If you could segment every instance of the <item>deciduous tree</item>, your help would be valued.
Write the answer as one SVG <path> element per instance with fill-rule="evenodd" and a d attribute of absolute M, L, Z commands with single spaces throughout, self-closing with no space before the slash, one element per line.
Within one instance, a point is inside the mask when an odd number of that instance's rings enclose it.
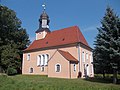
<path fill-rule="evenodd" d="M 21 67 L 22 57 L 22 50 L 24 50 L 27 46 L 28 44 L 29 46 L 29 39 L 28 35 L 26 31 L 21 25 L 21 21 L 17 18 L 16 13 L 12 10 L 5 6 L 0 5 L 0 66 L 4 69 L 5 73 L 9 67 L 16 69 L 17 69 Z"/>

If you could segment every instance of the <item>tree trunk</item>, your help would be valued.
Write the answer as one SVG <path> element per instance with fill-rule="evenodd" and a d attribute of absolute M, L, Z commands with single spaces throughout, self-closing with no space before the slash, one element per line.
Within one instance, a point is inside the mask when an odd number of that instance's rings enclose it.
<path fill-rule="evenodd" d="M 117 70 L 115 68 L 113 71 L 113 83 L 116 84 L 117 84 Z"/>
<path fill-rule="evenodd" d="M 105 78 L 105 70 L 103 70 L 103 78 Z"/>

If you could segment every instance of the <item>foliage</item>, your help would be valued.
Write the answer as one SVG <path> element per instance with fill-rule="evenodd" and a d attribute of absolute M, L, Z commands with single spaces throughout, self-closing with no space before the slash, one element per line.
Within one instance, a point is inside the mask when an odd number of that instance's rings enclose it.
<path fill-rule="evenodd" d="M 120 85 L 116 85 L 109 83 L 110 84 L 106 83 L 101 83 L 92 81 L 88 81 L 83 79 L 61 79 L 53 78 L 49 78 L 45 76 L 41 76 L 37 75 L 38 76 L 30 75 L 32 76 L 24 75 L 16 75 L 18 76 L 14 76 L 10 77 L 12 76 L 7 77 L 3 76 L 0 76 L 0 90 L 118 90 L 120 89 Z"/>
<path fill-rule="evenodd" d="M 29 38 L 27 34 L 25 29 L 21 27 L 21 21 L 16 17 L 16 13 L 12 10 L 8 8 L 5 6 L 0 5 L 0 67 L 1 65 L 5 72 L 7 71 L 8 67 L 12 67 L 17 69 L 21 67 L 22 57 L 22 50 L 24 50 L 27 46 L 28 44 L 29 46 L 29 41 L 28 37 Z"/>
<path fill-rule="evenodd" d="M 110 72 L 111 70 L 114 71 L 116 70 L 117 72 L 120 68 L 120 19 L 115 13 L 114 15 L 113 8 L 112 10 L 109 6 L 106 10 L 105 16 L 104 16 L 102 21 L 101 22 L 102 26 L 99 28 L 98 29 L 98 34 L 96 38 L 95 45 L 94 53 L 94 57 L 96 65 L 97 68 L 98 66 L 98 70 L 102 70 L 103 73 L 106 73 L 108 71 Z"/>
<path fill-rule="evenodd" d="M 17 74 L 17 70 L 13 68 L 9 67 L 7 70 L 7 75 L 13 75 Z"/>

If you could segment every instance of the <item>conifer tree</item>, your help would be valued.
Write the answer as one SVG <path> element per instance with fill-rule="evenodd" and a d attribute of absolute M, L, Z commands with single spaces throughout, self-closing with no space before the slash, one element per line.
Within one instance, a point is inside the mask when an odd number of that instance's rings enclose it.
<path fill-rule="evenodd" d="M 98 29 L 98 34 L 96 38 L 95 45 L 94 53 L 95 59 L 95 60 L 97 63 L 97 64 L 105 74 L 106 71 L 110 71 L 112 68 L 113 72 L 113 83 L 117 83 L 117 72 L 120 68 L 120 18 L 112 11 L 114 10 L 109 7 L 107 7 L 105 15 L 102 20 L 101 22 L 102 26 L 99 28 Z"/>

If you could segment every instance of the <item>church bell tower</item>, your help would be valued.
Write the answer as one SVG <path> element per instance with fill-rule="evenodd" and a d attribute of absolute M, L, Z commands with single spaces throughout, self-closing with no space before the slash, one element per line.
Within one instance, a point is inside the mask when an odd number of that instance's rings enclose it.
<path fill-rule="evenodd" d="M 41 15 L 40 14 L 39 24 L 39 28 L 36 32 L 36 40 L 43 39 L 46 37 L 47 33 L 50 33 L 49 26 L 49 21 L 50 23 L 49 17 L 46 12 L 45 9 L 46 11 L 46 5 L 44 4 L 41 6 L 43 7 L 43 11 Z"/>

